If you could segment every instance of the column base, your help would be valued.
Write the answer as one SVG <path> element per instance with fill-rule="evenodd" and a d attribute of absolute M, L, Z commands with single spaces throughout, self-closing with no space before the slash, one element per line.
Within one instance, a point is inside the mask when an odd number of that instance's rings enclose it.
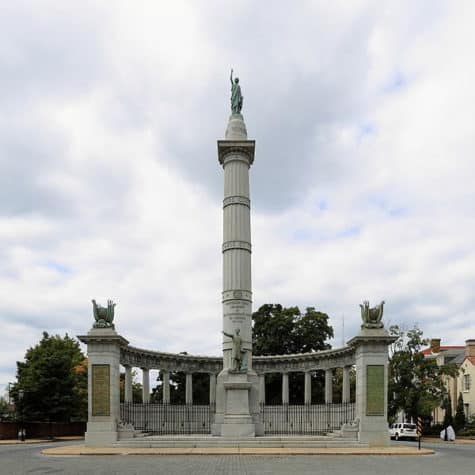
<path fill-rule="evenodd" d="M 361 419 L 359 426 L 359 430 L 358 439 L 360 443 L 368 444 L 370 446 L 386 447 L 390 445 L 390 438 L 388 428 L 388 424 L 386 420 L 380 421 L 373 421 L 368 417 Z"/>
<path fill-rule="evenodd" d="M 105 447 L 110 446 L 118 440 L 118 434 L 117 430 L 113 429 L 112 424 L 108 421 L 106 422 L 87 422 L 87 430 L 85 434 L 85 445 L 88 447 Z"/>

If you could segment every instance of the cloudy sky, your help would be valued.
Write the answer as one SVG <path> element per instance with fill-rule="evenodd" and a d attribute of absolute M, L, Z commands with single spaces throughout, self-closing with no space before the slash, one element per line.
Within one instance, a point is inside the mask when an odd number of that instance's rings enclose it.
<path fill-rule="evenodd" d="M 367 298 L 373 303 L 386 299 L 385 322 L 410 327 L 417 323 L 428 337 L 441 337 L 444 343 L 459 344 L 475 336 L 475 133 L 475 63 L 473 59 L 475 3 L 471 1 L 227 1 L 28 1 L 2 2 L 0 18 L 0 390 L 15 377 L 16 363 L 43 332 L 75 335 L 86 333 L 92 322 L 91 298 L 117 300 L 116 327 L 133 345 L 152 349 L 220 354 L 221 306 L 221 238 L 223 171 L 218 165 L 216 140 L 223 137 L 229 113 L 229 70 L 232 65 L 241 79 L 248 134 L 257 141 L 255 162 L 251 170 L 254 309 L 263 303 L 308 306 L 327 312 L 335 329 L 335 346 L 354 335 L 360 323 L 358 303 Z"/>

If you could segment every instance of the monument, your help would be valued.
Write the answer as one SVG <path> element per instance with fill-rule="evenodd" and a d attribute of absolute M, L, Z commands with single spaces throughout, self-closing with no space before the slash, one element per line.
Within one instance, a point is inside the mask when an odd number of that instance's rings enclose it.
<path fill-rule="evenodd" d="M 218 159 L 224 170 L 223 229 L 223 289 L 222 294 L 223 316 L 223 369 L 217 377 L 215 422 L 212 427 L 212 434 L 226 436 L 246 436 L 263 435 L 263 426 L 260 419 L 258 399 L 258 377 L 252 368 L 252 329 L 251 325 L 252 309 L 250 213 L 249 171 L 254 160 L 255 140 L 248 140 L 246 127 L 242 113 L 243 98 L 238 78 L 234 78 L 231 69 L 231 111 L 224 140 L 218 140 Z"/>
<path fill-rule="evenodd" d="M 372 309 L 367 300 L 360 304 L 362 323 L 360 332 L 342 348 L 290 355 L 252 356 L 252 293 L 249 170 L 254 161 L 255 141 L 249 140 L 242 112 L 243 98 L 240 82 L 231 69 L 231 110 L 224 139 L 217 142 L 219 162 L 224 172 L 223 225 L 222 356 L 176 354 L 136 348 L 116 332 L 114 325 L 115 303 L 108 299 L 106 308 L 93 301 L 94 328 L 78 339 L 87 344 L 88 362 L 88 418 L 86 440 L 87 446 L 110 446 L 128 442 L 142 431 L 152 434 L 210 434 L 223 437 L 224 441 L 211 437 L 204 442 L 189 438 L 184 443 L 194 446 L 199 443 L 252 444 L 252 437 L 276 434 L 325 434 L 332 442 L 341 444 L 356 443 L 372 446 L 385 446 L 389 444 L 387 417 L 388 347 L 394 339 L 387 333 L 382 322 L 384 301 Z M 282 373 L 282 406 L 265 406 L 266 374 Z M 195 372 L 209 373 L 209 406 L 193 405 L 193 376 Z M 170 374 L 175 372 L 186 373 L 185 404 L 180 406 L 170 404 Z M 293 372 L 304 373 L 304 405 L 289 404 L 289 374 Z M 159 370 L 163 377 L 162 404 L 150 403 L 150 370 Z M 312 402 L 312 374 L 317 371 L 325 371 L 324 404 Z M 132 380 L 134 367 L 140 368 L 142 375 L 142 401 L 133 401 Z M 342 369 L 341 404 L 333 402 L 333 370 Z M 138 438 L 138 444 L 176 444 L 176 438 L 155 440 L 151 436 Z M 350 372 L 353 365 L 356 370 L 356 401 L 351 401 Z M 124 401 L 120 403 L 120 364 L 125 368 Z M 284 443 L 267 440 L 267 444 Z M 288 439 L 289 447 L 296 442 Z"/>

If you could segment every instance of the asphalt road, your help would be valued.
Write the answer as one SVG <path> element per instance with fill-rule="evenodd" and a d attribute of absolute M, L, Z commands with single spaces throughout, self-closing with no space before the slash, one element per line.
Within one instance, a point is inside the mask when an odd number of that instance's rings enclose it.
<path fill-rule="evenodd" d="M 319 474 L 331 475 L 335 474 L 362 475 L 376 474 L 419 475 L 473 475 L 475 471 L 475 445 L 459 445 L 443 443 L 423 444 L 436 450 L 436 455 L 419 456 L 227 456 L 43 456 L 40 451 L 47 446 L 72 445 L 72 442 L 23 445 L 12 445 L 0 446 L 0 475 L 8 475 L 85 474 L 90 475 L 135 474 L 139 475 L 158 474 L 184 474 L 188 475 L 203 474 L 211 475 L 220 474 L 257 474 L 261 475 L 274 474 Z M 393 442 L 393 444 L 412 445 L 411 442 Z"/>

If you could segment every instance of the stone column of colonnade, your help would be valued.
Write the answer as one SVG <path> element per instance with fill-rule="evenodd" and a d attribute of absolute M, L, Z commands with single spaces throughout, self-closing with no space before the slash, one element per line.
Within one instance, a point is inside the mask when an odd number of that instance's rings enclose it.
<path fill-rule="evenodd" d="M 325 372 L 325 404 L 329 404 L 333 402 L 333 369 L 326 369 Z"/>
<path fill-rule="evenodd" d="M 289 375 L 287 372 L 283 372 L 285 373 L 282 373 L 282 404 L 284 405 L 289 404 Z"/>
<path fill-rule="evenodd" d="M 162 370 L 161 369 L 162 377 L 162 382 L 163 386 L 162 391 L 162 403 L 165 404 L 170 404 L 170 375 L 168 371 Z"/>
<path fill-rule="evenodd" d="M 343 368 L 342 381 L 342 403 L 346 403 L 350 402 L 350 376 L 351 366 L 344 366 Z"/>
<path fill-rule="evenodd" d="M 307 405 L 311 404 L 311 376 L 312 376 L 310 371 L 306 371 L 304 375 L 304 403 Z"/>
<path fill-rule="evenodd" d="M 209 376 L 209 401 L 210 405 L 214 405 L 216 401 L 216 375 L 212 372 Z"/>
<path fill-rule="evenodd" d="M 185 378 L 186 383 L 185 392 L 185 403 L 188 404 L 192 404 L 193 402 L 192 380 L 192 373 L 186 373 Z"/>
<path fill-rule="evenodd" d="M 170 372 L 166 370 L 160 370 L 162 377 L 162 404 L 170 404 Z M 125 365 L 125 387 L 124 402 L 128 403 L 133 402 L 132 387 L 132 367 L 128 365 Z M 142 369 L 143 383 L 143 402 L 146 403 L 150 402 L 150 389 L 149 380 L 150 378 L 148 369 Z M 185 400 L 186 404 L 192 404 L 193 402 L 192 391 L 193 393 L 192 373 L 186 373 L 185 396 Z M 215 404 L 216 400 L 216 375 L 213 373 L 209 373 L 209 400 L 210 404 Z"/>
<path fill-rule="evenodd" d="M 265 380 L 265 374 L 260 374 L 259 377 L 259 404 L 265 404 L 266 400 Z"/>
<path fill-rule="evenodd" d="M 350 402 L 350 376 L 351 366 L 344 366 L 342 369 L 342 403 L 346 403 Z M 333 368 L 329 368 L 325 370 L 324 402 L 330 405 L 333 401 Z M 304 374 L 304 404 L 312 404 L 312 371 L 306 371 Z M 289 404 L 290 399 L 289 392 L 289 372 L 282 372 L 282 404 Z M 265 374 L 259 374 L 259 402 L 265 404 Z"/>
<path fill-rule="evenodd" d="M 142 399 L 143 403 L 149 403 L 150 401 L 150 380 L 149 369 L 145 368 L 142 368 Z"/>
<path fill-rule="evenodd" d="M 124 402 L 127 403 L 132 403 L 133 401 L 132 377 L 132 367 L 128 365 L 126 366 L 125 367 L 125 377 L 124 398 Z"/>

